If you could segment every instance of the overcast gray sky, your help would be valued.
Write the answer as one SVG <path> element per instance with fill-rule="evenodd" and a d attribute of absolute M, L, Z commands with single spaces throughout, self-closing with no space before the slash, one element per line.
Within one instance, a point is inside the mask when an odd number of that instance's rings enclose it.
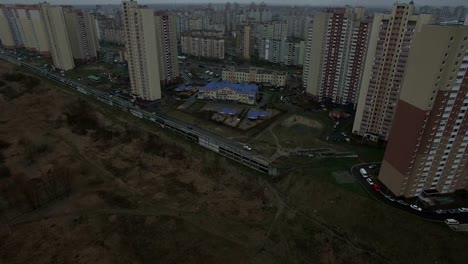
<path fill-rule="evenodd" d="M 264 0 L 265 3 L 270 4 L 286 4 L 295 5 L 293 4 L 302 5 L 306 4 L 309 5 L 327 5 L 332 6 L 341 5 L 345 5 L 380 6 L 390 6 L 396 1 L 392 0 L 292 0 L 288 1 L 280 0 Z M 87 5 L 102 4 L 117 4 L 121 3 L 121 0 L 49 0 L 50 3 L 55 4 L 70 4 L 74 5 L 79 4 Z M 463 5 L 468 6 L 468 0 L 414 0 L 416 6 L 429 5 L 441 6 L 446 5 L 452 6 Z M 139 0 L 138 3 L 145 3 L 143 4 L 152 3 L 225 3 L 225 0 Z M 29 4 L 42 2 L 38 0 L 0 0 L 0 3 L 12 4 L 13 3 Z M 249 3 L 253 0 L 240 0 L 236 1 L 231 1 L 229 2 Z M 256 3 L 260 3 L 263 1 L 252 1 Z M 399 1 L 402 2 L 409 2 L 410 0 L 405 1 Z"/>

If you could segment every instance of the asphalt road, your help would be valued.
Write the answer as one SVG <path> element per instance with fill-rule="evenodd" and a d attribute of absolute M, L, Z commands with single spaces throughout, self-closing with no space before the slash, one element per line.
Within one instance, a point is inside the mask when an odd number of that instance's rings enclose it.
<path fill-rule="evenodd" d="M 449 218 L 458 220 L 460 224 L 468 223 L 468 212 L 462 213 L 453 214 L 449 213 L 443 214 L 438 214 L 432 211 L 436 209 L 425 208 L 424 207 L 422 211 L 418 211 L 409 207 L 409 205 L 404 205 L 396 202 L 401 199 L 391 196 L 395 201 L 391 201 L 384 196 L 382 192 L 375 191 L 365 178 L 362 177 L 359 171 L 362 168 L 369 170 L 369 165 L 378 165 L 381 163 L 370 163 L 366 164 L 360 164 L 356 165 L 351 168 L 351 172 L 353 176 L 360 185 L 375 199 L 381 202 L 398 209 L 417 216 L 424 219 L 437 222 L 443 222 L 444 220 Z M 373 181 L 381 186 L 384 186 L 374 176 Z"/>

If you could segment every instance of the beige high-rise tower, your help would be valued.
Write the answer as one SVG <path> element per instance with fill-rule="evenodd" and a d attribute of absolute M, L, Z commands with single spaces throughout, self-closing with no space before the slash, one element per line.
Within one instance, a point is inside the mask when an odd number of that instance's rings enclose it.
<path fill-rule="evenodd" d="M 74 59 L 85 61 L 92 61 L 96 60 L 99 47 L 98 39 L 93 15 L 80 9 L 76 9 L 72 7 L 63 7 L 66 26 Z"/>
<path fill-rule="evenodd" d="M 10 27 L 7 15 L 6 9 L 3 8 L 3 5 L 1 9 L 0 7 L 0 40 L 2 43 L 3 47 L 10 49 L 15 48 L 16 44 L 13 33 Z"/>
<path fill-rule="evenodd" d="M 420 33 L 415 33 L 407 64 L 406 71 L 393 124 L 378 179 L 392 192 L 398 196 L 412 197 L 425 193 L 429 195 L 448 193 L 463 189 L 468 190 L 468 69 L 468 27 L 460 25 L 424 25 Z"/>
<path fill-rule="evenodd" d="M 73 69 L 75 66 L 73 59 L 73 56 L 64 16 L 63 10 L 61 6 L 52 6 L 47 3 L 42 3 L 38 6 L 40 6 L 41 15 L 43 19 L 45 27 L 49 45 L 52 57 L 54 64 L 54 66 L 60 69 L 65 70 Z"/>
<path fill-rule="evenodd" d="M 132 93 L 137 96 L 145 100 L 156 100 L 161 98 L 160 69 L 158 47 L 158 41 L 157 30 L 154 12 L 152 9 L 139 6 L 136 1 L 123 1 L 122 6 L 125 40 L 126 43 L 128 67 Z"/>
<path fill-rule="evenodd" d="M 414 15 L 414 4 L 402 4 L 398 3 L 393 5 L 392 14 L 375 14 L 374 16 L 363 75 L 359 92 L 359 96 L 353 128 L 353 133 L 360 135 L 371 140 L 387 140 L 395 113 L 397 107 L 398 99 L 406 67 L 406 64 L 414 33 L 420 31 L 422 26 L 431 22 L 433 16 L 425 14 Z"/>

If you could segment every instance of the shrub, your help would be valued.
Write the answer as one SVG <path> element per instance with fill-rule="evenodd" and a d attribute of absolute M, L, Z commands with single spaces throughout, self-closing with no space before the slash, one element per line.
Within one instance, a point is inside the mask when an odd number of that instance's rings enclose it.
<path fill-rule="evenodd" d="M 78 134 L 83 135 L 87 134 L 88 130 L 95 130 L 99 127 L 99 123 L 97 118 L 94 112 L 84 100 L 78 100 L 68 106 L 65 113 L 67 120 L 67 124 L 72 128 L 72 132 Z"/>
<path fill-rule="evenodd" d="M 9 168 L 5 165 L 1 165 L 0 168 L 0 178 L 6 178 L 11 176 L 11 173 Z"/>

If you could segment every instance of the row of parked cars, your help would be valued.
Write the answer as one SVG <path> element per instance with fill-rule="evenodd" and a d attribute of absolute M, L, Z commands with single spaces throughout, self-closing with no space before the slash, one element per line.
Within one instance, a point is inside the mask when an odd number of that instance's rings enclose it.
<path fill-rule="evenodd" d="M 381 194 L 384 196 L 384 197 L 392 202 L 396 202 L 395 201 L 400 204 L 408 206 L 413 209 L 417 211 L 422 211 L 422 208 L 414 204 L 409 204 L 402 200 L 397 200 L 388 194 L 384 193 Z M 375 184 L 371 178 L 370 178 L 368 173 L 367 172 L 364 168 L 361 168 L 360 171 L 361 176 L 366 179 L 366 180 L 372 187 L 376 192 L 380 192 L 380 187 L 376 182 Z M 371 165 L 370 164 L 369 169 L 374 169 L 375 167 L 375 165 Z"/>
<path fill-rule="evenodd" d="M 384 193 L 381 194 L 387 199 L 392 202 L 396 202 L 403 205 L 408 206 L 412 209 L 416 210 L 421 212 L 423 209 L 415 204 L 409 204 L 403 200 L 398 200 L 391 196 L 391 195 Z M 468 208 L 463 207 L 459 207 L 461 208 L 447 209 L 448 210 L 439 209 L 432 211 L 438 214 L 451 214 L 468 213 Z M 370 184 L 375 191 L 380 192 L 380 186 L 377 184 L 373 182 L 365 168 L 361 168 L 359 172 L 360 172 L 361 176 L 366 179 L 366 181 Z M 449 219 L 444 219 L 446 220 L 444 222 L 448 225 L 457 225 L 459 224 L 458 220 L 451 218 Z M 369 169 L 374 169 L 376 165 L 371 165 L 370 164 Z"/>

